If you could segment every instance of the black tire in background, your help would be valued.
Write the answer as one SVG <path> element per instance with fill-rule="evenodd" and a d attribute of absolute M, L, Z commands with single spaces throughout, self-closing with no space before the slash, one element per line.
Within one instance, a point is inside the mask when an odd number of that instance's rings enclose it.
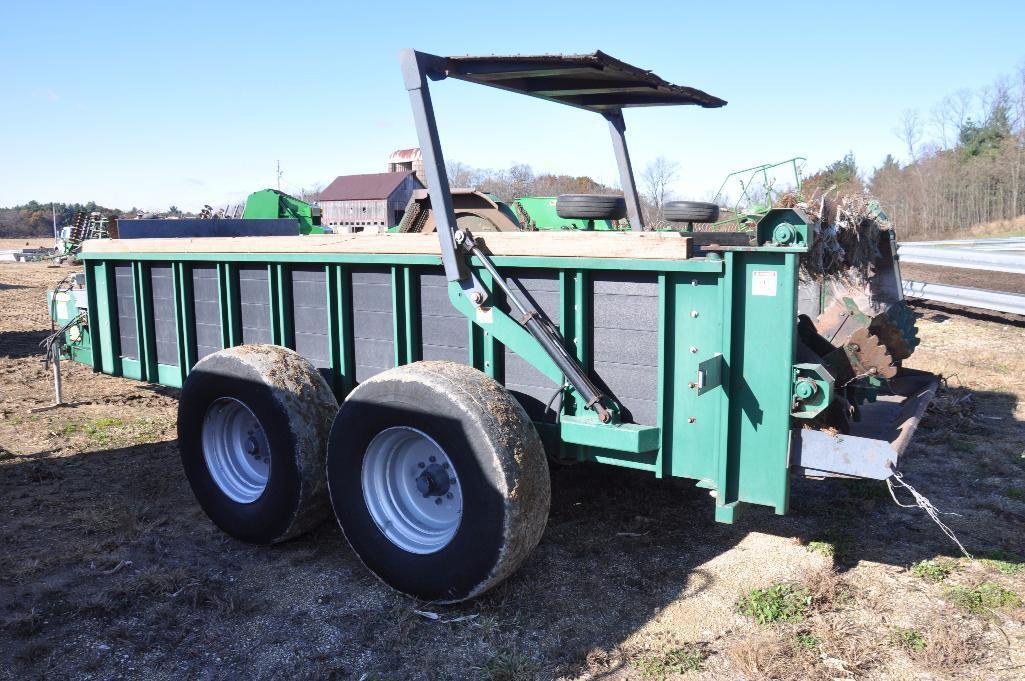
<path fill-rule="evenodd" d="M 290 349 L 269 345 L 242 345 L 210 354 L 195 364 L 180 393 L 178 415 L 178 442 L 183 468 L 197 500 L 210 519 L 227 534 L 244 541 L 265 544 L 282 542 L 312 529 L 330 515 L 324 470 L 326 443 L 338 404 L 324 379 L 306 359 Z M 257 498 L 243 503 L 230 497 L 214 478 L 204 450 L 204 424 L 209 413 L 224 406 L 259 421 L 258 450 L 268 449 L 269 463 L 265 486 Z"/>
<path fill-rule="evenodd" d="M 361 561 L 385 583 L 406 594 L 434 602 L 456 602 L 476 597 L 512 575 L 539 541 L 546 524 L 550 501 L 550 481 L 545 453 L 537 433 L 522 407 L 502 385 L 473 368 L 452 362 L 424 361 L 386 371 L 360 384 L 343 402 L 332 429 L 328 453 L 327 475 L 332 506 L 344 534 Z M 370 509 L 363 478 L 365 462 L 374 460 L 367 450 L 382 437 L 401 431 L 414 433 L 439 448 L 439 459 L 451 465 L 453 484 L 458 484 L 460 509 L 458 525 L 443 546 L 420 552 L 405 549 L 387 535 Z M 416 475 L 418 470 L 415 464 L 399 469 L 395 476 Z"/>
<path fill-rule="evenodd" d="M 720 213 L 719 206 L 714 203 L 683 201 L 672 201 L 665 204 L 663 212 L 666 221 L 675 222 L 712 223 L 718 221 Z"/>
<path fill-rule="evenodd" d="M 557 197 L 556 210 L 558 216 L 567 219 L 610 220 L 623 219 L 626 215 L 626 205 L 625 200 L 622 196 L 589 194 L 565 194 Z"/>

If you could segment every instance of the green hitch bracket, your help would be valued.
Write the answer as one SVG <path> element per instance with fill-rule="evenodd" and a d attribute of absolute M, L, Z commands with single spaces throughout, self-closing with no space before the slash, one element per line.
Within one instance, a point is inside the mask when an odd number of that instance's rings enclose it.
<path fill-rule="evenodd" d="M 829 406 L 833 398 L 834 379 L 826 368 L 820 364 L 806 363 L 794 365 L 791 404 L 791 415 L 796 418 L 811 419 L 817 416 Z"/>
<path fill-rule="evenodd" d="M 810 244 L 810 220 L 804 213 L 797 209 L 779 208 L 770 210 L 758 221 L 756 229 L 757 242 L 759 246 L 803 247 L 807 248 Z"/>

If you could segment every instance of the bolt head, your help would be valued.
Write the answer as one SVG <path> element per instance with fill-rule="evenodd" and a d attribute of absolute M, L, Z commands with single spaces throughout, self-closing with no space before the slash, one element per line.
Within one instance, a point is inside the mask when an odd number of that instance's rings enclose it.
<path fill-rule="evenodd" d="M 432 455 L 431 457 L 430 455 L 428 460 L 432 463 L 436 462 L 436 457 Z"/>
<path fill-rule="evenodd" d="M 700 315 L 699 314 L 697 310 L 692 310 L 690 314 L 690 315 L 692 318 L 696 318 Z"/>

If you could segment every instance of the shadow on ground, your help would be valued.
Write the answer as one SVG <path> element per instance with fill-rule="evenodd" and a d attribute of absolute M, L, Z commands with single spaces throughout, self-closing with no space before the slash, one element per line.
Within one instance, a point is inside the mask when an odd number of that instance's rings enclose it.
<path fill-rule="evenodd" d="M 0 614 L 3 622 L 0 657 L 15 660 L 21 673 L 110 676 L 120 675 L 228 677 L 248 669 L 258 676 L 350 677 L 370 668 L 401 678 L 462 678 L 478 675 L 496 660 L 521 660 L 543 675 L 581 673 L 596 650 L 612 651 L 668 604 L 697 595 L 715 583 L 716 573 L 703 566 L 754 531 L 834 544 L 840 570 L 865 560 L 901 566 L 940 554 L 956 555 L 956 549 L 920 511 L 895 508 L 882 483 L 795 480 L 791 515 L 779 518 L 766 509 L 752 508 L 732 527 L 712 522 L 713 500 L 703 491 L 628 470 L 588 465 L 553 468 L 553 509 L 542 543 L 517 575 L 478 601 L 449 609 L 414 603 L 381 585 L 355 558 L 332 521 L 303 538 L 274 547 L 249 546 L 225 537 L 200 512 L 181 473 L 174 441 L 62 456 L 3 454 L 8 459 L 0 469 L 0 496 L 6 503 L 0 522 Z M 1022 449 L 1023 424 L 1014 419 L 1014 397 L 998 393 L 976 393 L 974 415 L 935 410 L 927 418 L 903 467 L 906 477 L 942 509 L 963 513 L 949 522 L 973 551 L 1014 547 L 1022 535 L 1025 518 L 1000 505 L 998 485 L 1023 478 L 1023 470 L 1008 452 Z M 616 662 L 604 674 L 622 673 L 622 662 Z M 416 611 L 440 613 L 441 622 Z"/>
<path fill-rule="evenodd" d="M 43 357 L 44 351 L 39 345 L 50 333 L 45 331 L 6 331 L 0 333 L 0 357 L 14 359 L 35 356 Z"/>

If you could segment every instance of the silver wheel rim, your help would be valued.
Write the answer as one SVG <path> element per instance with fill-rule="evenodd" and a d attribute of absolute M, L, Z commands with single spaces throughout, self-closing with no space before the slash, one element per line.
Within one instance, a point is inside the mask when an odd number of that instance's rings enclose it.
<path fill-rule="evenodd" d="M 410 553 L 427 554 L 439 551 L 451 542 L 459 527 L 462 513 L 462 489 L 453 464 L 443 449 L 431 438 L 420 430 L 407 427 L 393 427 L 380 432 L 369 444 L 363 461 L 361 482 L 365 503 L 377 527 L 393 544 Z"/>
<path fill-rule="evenodd" d="M 201 438 L 205 463 L 214 482 L 226 496 L 238 503 L 251 503 L 257 500 L 265 490 L 269 476 L 271 456 L 270 447 L 265 432 L 255 414 L 242 402 L 233 398 L 224 397 L 216 400 L 209 407 L 204 418 Z"/>

